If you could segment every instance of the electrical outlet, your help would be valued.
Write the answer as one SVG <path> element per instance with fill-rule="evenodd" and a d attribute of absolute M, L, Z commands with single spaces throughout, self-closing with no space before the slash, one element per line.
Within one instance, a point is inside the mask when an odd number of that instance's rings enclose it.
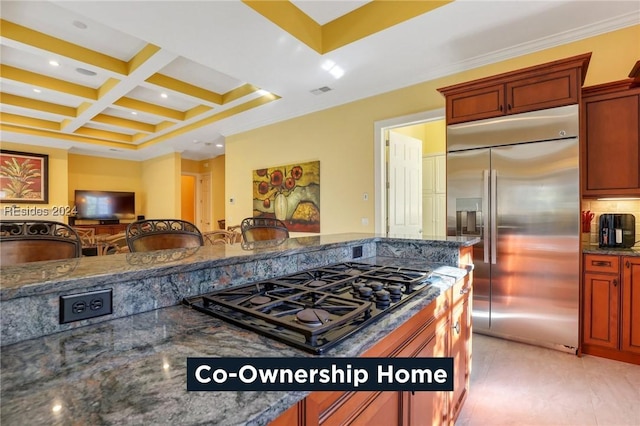
<path fill-rule="evenodd" d="M 80 320 L 87 319 L 110 314 L 112 313 L 112 289 L 108 289 L 69 295 L 60 296 L 60 323 L 62 324 Z"/>
<path fill-rule="evenodd" d="M 363 256 L 363 247 L 361 246 L 356 246 L 352 248 L 352 258 L 359 258 Z"/>

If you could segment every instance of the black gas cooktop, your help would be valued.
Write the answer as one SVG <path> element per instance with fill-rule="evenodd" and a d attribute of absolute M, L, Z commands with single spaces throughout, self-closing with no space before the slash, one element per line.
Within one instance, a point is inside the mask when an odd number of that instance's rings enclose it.
<path fill-rule="evenodd" d="M 430 271 L 350 262 L 346 262 L 308 270 L 293 274 L 244 285 L 215 291 L 198 296 L 184 299 L 182 303 L 197 310 L 312 353 L 320 354 L 414 297 L 429 285 Z"/>

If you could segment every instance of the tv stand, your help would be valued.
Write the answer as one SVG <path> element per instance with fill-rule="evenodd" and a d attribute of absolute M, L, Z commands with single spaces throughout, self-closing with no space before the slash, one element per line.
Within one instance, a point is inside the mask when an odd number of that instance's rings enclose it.
<path fill-rule="evenodd" d="M 102 225 L 115 225 L 120 224 L 120 221 L 117 219 L 107 219 L 103 220 L 99 220 L 99 224 Z"/>
<path fill-rule="evenodd" d="M 95 235 L 102 235 L 106 234 L 109 235 L 113 235 L 125 232 L 128 225 L 128 223 L 119 223 L 121 224 L 107 225 L 96 224 L 86 225 L 88 224 L 77 225 L 74 227 L 87 229 L 93 227 Z"/>

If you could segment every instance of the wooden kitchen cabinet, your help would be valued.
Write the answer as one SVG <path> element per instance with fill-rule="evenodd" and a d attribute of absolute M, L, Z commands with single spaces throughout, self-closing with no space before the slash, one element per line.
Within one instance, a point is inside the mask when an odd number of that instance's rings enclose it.
<path fill-rule="evenodd" d="M 640 257 L 624 256 L 622 259 L 622 314 L 621 337 L 621 351 L 631 353 L 640 355 Z"/>
<path fill-rule="evenodd" d="M 584 259 L 582 327 L 582 339 L 581 352 L 587 354 L 640 364 L 640 258 L 627 256 L 585 254 Z"/>
<path fill-rule="evenodd" d="M 451 325 L 450 353 L 454 361 L 455 381 L 450 403 L 450 410 L 452 418 L 457 418 L 460 411 L 468 394 L 471 369 L 472 328 L 471 307 L 472 295 L 471 278 L 468 276 L 452 288 L 452 302 Z"/>
<path fill-rule="evenodd" d="M 640 87 L 632 87 L 632 79 L 604 84 L 583 89 L 582 98 L 582 132 L 583 136 L 582 157 L 583 178 L 582 183 L 582 196 L 587 197 L 616 196 L 640 196 Z"/>
<path fill-rule="evenodd" d="M 446 98 L 446 119 L 447 125 L 555 107 L 579 103 L 581 91 L 591 54 L 589 53 L 532 67 L 438 89 Z"/>
<path fill-rule="evenodd" d="M 471 299 L 472 275 L 469 274 L 365 353 L 363 357 L 452 357 L 454 361 L 454 392 L 377 392 L 369 391 L 347 392 L 313 392 L 272 422 L 271 426 L 310 425 L 412 425 L 453 425 L 468 394 L 471 365 Z M 468 259 L 470 252 L 470 248 L 461 251 L 461 262 Z"/>
<path fill-rule="evenodd" d="M 584 276 L 583 344 L 616 349 L 618 345 L 618 326 L 620 291 L 619 278 L 619 256 L 594 255 L 585 255 L 584 266 L 585 271 Z"/>

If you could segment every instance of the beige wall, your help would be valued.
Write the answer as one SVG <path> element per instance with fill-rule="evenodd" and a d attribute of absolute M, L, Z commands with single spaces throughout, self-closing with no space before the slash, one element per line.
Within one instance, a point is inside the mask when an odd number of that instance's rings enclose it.
<path fill-rule="evenodd" d="M 211 175 L 212 221 L 212 229 L 218 229 L 218 221 L 225 219 L 226 208 L 225 201 L 225 155 L 202 161 L 200 166 L 209 171 Z M 227 222 L 225 226 L 231 226 L 241 223 L 238 221 L 237 223 Z M 206 168 L 203 164 L 207 164 Z"/>
<path fill-rule="evenodd" d="M 142 162 L 142 187 L 147 197 L 145 210 L 147 219 L 175 218 L 179 218 L 181 214 L 181 161 L 179 153 L 173 153 L 148 160 Z"/>
<path fill-rule="evenodd" d="M 445 99 L 437 92 L 438 88 L 589 52 L 593 52 L 586 80 L 586 86 L 626 78 L 632 67 L 640 56 L 640 25 L 625 29 L 565 45 L 394 91 L 228 137 L 226 151 L 226 213 L 228 222 L 235 222 L 252 214 L 252 194 L 251 171 L 255 169 L 296 162 L 320 160 L 321 166 L 321 233 L 356 232 L 374 232 L 374 123 L 378 121 L 443 108 Z M 364 216 L 369 219 L 369 225 L 362 225 L 361 220 Z M 235 198 L 235 205 L 228 204 L 229 197 Z M 370 195 L 368 201 L 362 200 L 365 192 Z"/>
<path fill-rule="evenodd" d="M 422 155 L 425 156 L 440 154 L 444 154 L 446 151 L 446 123 L 444 119 L 442 120 L 437 120 L 419 124 L 391 129 L 394 131 L 423 141 L 422 151 Z"/>

